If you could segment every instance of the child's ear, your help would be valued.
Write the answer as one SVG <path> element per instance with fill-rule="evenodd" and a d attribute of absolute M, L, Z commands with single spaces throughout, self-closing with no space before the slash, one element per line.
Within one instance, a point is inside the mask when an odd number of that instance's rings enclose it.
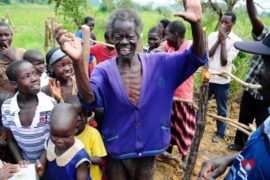
<path fill-rule="evenodd" d="M 18 86 L 17 82 L 15 81 L 10 81 L 11 85 L 16 89 Z"/>

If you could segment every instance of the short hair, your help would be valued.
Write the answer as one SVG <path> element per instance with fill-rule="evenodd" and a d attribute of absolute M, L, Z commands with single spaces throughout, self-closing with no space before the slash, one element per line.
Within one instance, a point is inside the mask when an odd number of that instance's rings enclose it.
<path fill-rule="evenodd" d="M 119 8 L 112 13 L 107 20 L 106 25 L 106 30 L 109 34 L 110 37 L 114 36 L 113 35 L 113 31 L 115 22 L 118 20 L 123 21 L 123 22 L 128 21 L 134 23 L 135 27 L 135 32 L 138 37 L 140 37 L 141 33 L 143 29 L 143 23 L 137 12 L 135 10 L 128 8 Z"/>
<path fill-rule="evenodd" d="M 231 19 L 234 24 L 236 21 L 236 17 L 235 13 L 231 11 L 228 11 L 224 13 L 224 15 L 229 16 L 231 16 Z"/>
<path fill-rule="evenodd" d="M 105 40 L 109 40 L 110 38 L 109 33 L 106 31 L 104 34 L 104 36 Z"/>
<path fill-rule="evenodd" d="M 186 37 L 185 36 L 186 28 L 185 26 L 181 21 L 177 20 L 172 22 L 168 25 L 168 29 L 171 33 L 175 33 L 182 38 Z"/>
<path fill-rule="evenodd" d="M 166 28 L 170 23 L 171 22 L 167 19 L 164 19 L 160 20 L 160 22 L 164 28 L 165 30 Z"/>
<path fill-rule="evenodd" d="M 89 16 L 85 17 L 85 18 L 83 23 L 86 24 L 87 24 L 91 21 L 95 21 L 93 17 Z"/>
<path fill-rule="evenodd" d="M 8 24 L 7 24 L 4 22 L 0 21 L 0 27 L 7 27 L 11 33 L 12 33 L 11 29 Z"/>
<path fill-rule="evenodd" d="M 34 57 L 41 56 L 39 57 L 43 57 L 42 53 L 36 50 L 28 50 L 24 53 L 23 58 L 24 60 L 28 61 L 32 61 Z"/>
<path fill-rule="evenodd" d="M 152 27 L 148 32 L 148 34 L 153 33 L 157 33 L 161 38 L 162 36 L 162 32 L 160 28 L 156 27 Z"/>
<path fill-rule="evenodd" d="M 17 73 L 18 73 L 17 71 L 19 67 L 23 64 L 28 63 L 32 65 L 30 62 L 23 60 L 18 60 L 14 61 L 8 65 L 6 70 L 6 74 L 10 82 L 11 81 L 16 81 L 17 79 Z"/>

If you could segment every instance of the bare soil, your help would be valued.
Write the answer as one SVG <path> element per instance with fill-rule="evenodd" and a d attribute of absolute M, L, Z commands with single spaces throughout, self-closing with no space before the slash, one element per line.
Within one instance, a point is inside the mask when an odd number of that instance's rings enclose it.
<path fill-rule="evenodd" d="M 216 129 L 216 121 L 212 118 L 207 117 L 206 125 L 205 130 L 200 146 L 199 150 L 196 164 L 195 168 L 193 172 L 193 179 L 197 179 L 201 166 L 204 161 L 222 156 L 237 153 L 234 151 L 232 151 L 227 148 L 228 144 L 233 143 L 234 138 L 236 131 L 236 129 L 230 126 L 228 126 L 225 139 L 221 142 L 217 143 L 212 142 L 212 138 L 214 137 Z M 154 176 L 154 180 L 177 180 L 182 179 L 184 172 L 182 168 L 174 161 L 162 161 L 157 158 L 157 169 Z M 229 107 L 229 115 L 228 117 L 234 120 L 238 121 L 239 111 L 239 102 L 235 101 L 231 101 Z M 216 103 L 214 100 L 210 100 L 208 106 L 208 111 L 216 114 Z M 174 149 L 173 156 L 177 157 L 181 159 L 176 147 Z M 226 173 L 222 177 L 218 178 L 222 180 Z"/>

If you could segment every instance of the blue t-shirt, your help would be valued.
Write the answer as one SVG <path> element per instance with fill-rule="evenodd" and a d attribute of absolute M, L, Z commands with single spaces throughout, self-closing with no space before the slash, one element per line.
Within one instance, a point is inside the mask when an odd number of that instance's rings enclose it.
<path fill-rule="evenodd" d="M 270 159 L 270 143 L 269 139 L 270 135 L 270 115 L 265 121 L 252 135 L 246 145 L 245 149 L 238 155 L 225 179 L 227 180 L 236 179 L 236 180 L 240 179 L 259 180 L 270 179 L 270 171 L 269 167 Z"/>

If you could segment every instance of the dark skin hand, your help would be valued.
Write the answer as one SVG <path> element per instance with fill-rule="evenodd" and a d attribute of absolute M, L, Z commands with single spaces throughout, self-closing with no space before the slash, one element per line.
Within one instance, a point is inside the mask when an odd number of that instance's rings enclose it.
<path fill-rule="evenodd" d="M 219 45 L 221 46 L 220 56 L 221 64 L 222 66 L 226 66 L 228 61 L 227 60 L 226 42 L 226 39 L 228 35 L 227 32 L 225 32 L 224 28 L 220 27 L 220 28 L 217 41 L 215 43 L 211 48 L 210 46 L 209 53 L 209 57 L 212 57 L 215 53 Z"/>
<path fill-rule="evenodd" d="M 237 157 L 237 153 L 236 155 L 230 155 L 226 156 L 216 159 L 211 160 L 204 162 L 200 171 L 199 175 L 199 179 L 213 180 L 214 179 L 218 177 L 224 173 L 227 167 L 231 165 L 236 157 Z"/>
<path fill-rule="evenodd" d="M 257 17 L 257 13 L 253 0 L 246 0 L 246 4 L 247 10 L 250 20 L 252 24 L 252 30 L 256 36 L 257 35 L 258 35 L 262 32 L 263 28 L 263 24 L 261 20 Z"/>
<path fill-rule="evenodd" d="M 20 166 L 16 164 L 6 164 L 1 168 L 0 169 L 0 179 L 2 180 L 6 180 L 11 177 L 12 177 L 14 173 L 18 172 L 20 170 Z"/>
<path fill-rule="evenodd" d="M 10 46 L 9 46 L 7 42 L 4 42 L 0 48 L 0 55 L 3 55 L 1 56 L 5 59 L 4 60 L 12 62 L 12 61 L 16 60 L 15 53 L 15 49 Z"/>

